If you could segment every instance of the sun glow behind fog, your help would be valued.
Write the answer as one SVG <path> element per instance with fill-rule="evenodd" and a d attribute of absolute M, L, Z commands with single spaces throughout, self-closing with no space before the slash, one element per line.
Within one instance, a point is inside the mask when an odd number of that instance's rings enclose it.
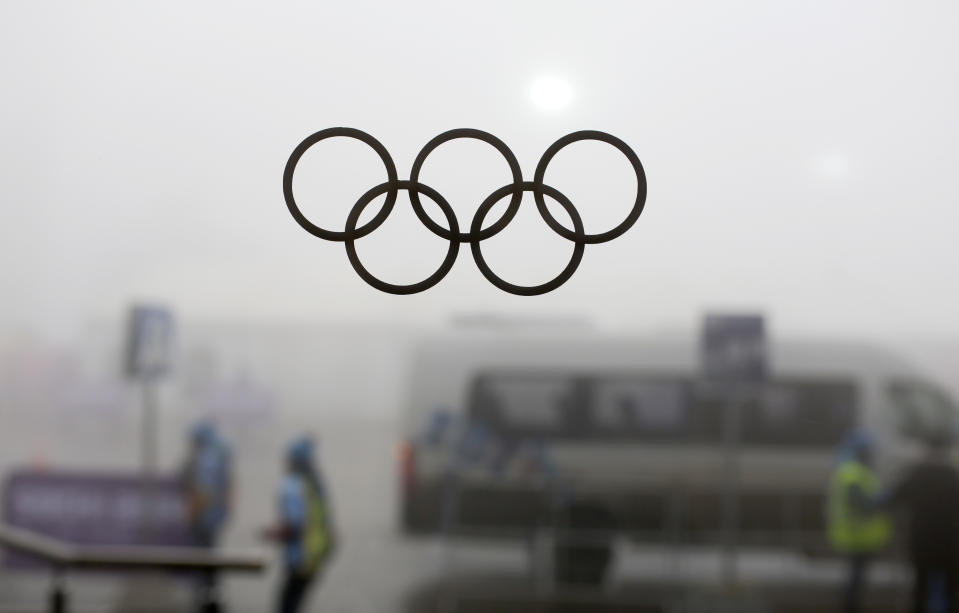
<path fill-rule="evenodd" d="M 839 180 L 845 178 L 849 173 L 850 169 L 850 165 L 848 157 L 839 152 L 830 152 L 820 156 L 815 162 L 815 169 L 819 175 L 831 180 Z"/>
<path fill-rule="evenodd" d="M 574 96 L 572 87 L 566 79 L 556 75 L 545 75 L 537 78 L 532 82 L 529 92 L 531 101 L 536 108 L 549 112 L 558 112 L 569 106 Z"/>

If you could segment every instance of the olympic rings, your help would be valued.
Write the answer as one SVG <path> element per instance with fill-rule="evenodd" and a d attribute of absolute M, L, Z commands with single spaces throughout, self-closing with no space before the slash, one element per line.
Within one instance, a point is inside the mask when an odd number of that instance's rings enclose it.
<path fill-rule="evenodd" d="M 526 296 L 545 294 L 558 288 L 571 278 L 582 260 L 586 244 L 600 244 L 621 236 L 635 224 L 644 209 L 647 193 L 646 175 L 639 158 L 627 144 L 612 135 L 597 131 L 578 131 L 560 138 L 545 151 L 536 167 L 533 181 L 524 181 L 519 164 L 514 154 L 500 139 L 484 131 L 473 129 L 456 129 L 442 133 L 427 143 L 415 157 L 409 180 L 399 180 L 394 162 L 385 147 L 371 135 L 353 128 L 337 127 L 319 131 L 306 138 L 295 148 L 287 162 L 283 176 L 283 194 L 289 211 L 297 223 L 311 234 L 325 240 L 344 243 L 350 263 L 361 278 L 375 289 L 392 294 L 412 294 L 427 290 L 443 279 L 453 267 L 461 244 L 469 242 L 474 260 L 481 273 L 495 286 L 508 293 Z M 364 193 L 350 210 L 344 231 L 328 230 L 313 224 L 301 212 L 293 195 L 292 182 L 296 167 L 305 152 L 316 143 L 331 137 L 345 137 L 359 140 L 370 146 L 378 155 L 386 168 L 387 180 Z M 568 145 L 581 140 L 597 140 L 611 145 L 623 153 L 632 167 L 637 179 L 636 197 L 628 216 L 612 229 L 596 234 L 586 234 L 580 214 L 569 199 L 557 189 L 543 182 L 548 164 L 559 151 Z M 426 279 L 409 285 L 398 285 L 385 282 L 372 275 L 361 263 L 356 252 L 355 241 L 370 234 L 383 224 L 391 212 L 400 189 L 407 191 L 416 216 L 434 234 L 450 243 L 446 256 L 438 269 Z M 512 221 L 518 211 L 524 191 L 533 193 L 538 211 L 549 227 L 560 236 L 574 243 L 573 255 L 565 268 L 552 280 L 536 286 L 520 286 L 507 282 L 492 272 L 482 253 L 480 243 L 498 234 Z M 428 155 L 445 142 L 462 138 L 479 140 L 494 147 L 506 159 L 513 182 L 495 190 L 477 208 L 468 232 L 462 232 L 454 211 L 444 197 L 431 187 L 419 182 L 419 174 Z M 437 223 L 426 213 L 419 196 L 421 192 L 437 204 L 447 219 L 447 229 Z M 546 205 L 545 196 L 552 198 L 564 208 L 572 220 L 573 231 L 556 220 Z M 502 217 L 484 230 L 483 223 L 491 208 L 506 196 L 511 197 Z M 379 212 L 362 226 L 357 227 L 363 211 L 376 198 L 385 194 L 386 198 Z"/>

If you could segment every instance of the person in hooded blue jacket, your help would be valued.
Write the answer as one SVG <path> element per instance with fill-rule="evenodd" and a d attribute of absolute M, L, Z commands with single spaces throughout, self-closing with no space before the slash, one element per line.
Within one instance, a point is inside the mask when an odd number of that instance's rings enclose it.
<path fill-rule="evenodd" d="M 310 587 L 327 564 L 332 555 L 336 541 L 328 492 L 323 477 L 317 466 L 313 440 L 304 437 L 294 441 L 287 450 L 287 472 L 282 481 L 279 496 L 279 525 L 265 530 L 265 536 L 280 543 L 283 550 L 285 575 L 277 600 L 277 612 L 282 613 L 294 613 L 300 609 Z"/>
<path fill-rule="evenodd" d="M 232 461 L 230 449 L 211 422 L 201 421 L 191 429 L 191 449 L 183 473 L 184 481 L 187 493 L 190 523 L 194 539 L 198 546 L 207 547 L 214 547 L 229 515 L 232 492 Z"/>
<path fill-rule="evenodd" d="M 195 546 L 206 548 L 215 547 L 229 514 L 232 495 L 232 462 L 230 450 L 211 422 L 202 420 L 191 429 L 190 436 L 191 441 L 190 450 L 182 472 L 182 480 L 187 500 L 188 516 L 192 539 Z M 201 576 L 200 608 L 215 600 L 216 573 L 210 570 Z"/>
<path fill-rule="evenodd" d="M 840 448 L 829 484 L 827 502 L 827 524 L 829 541 L 835 551 L 847 559 L 848 573 L 842 596 L 842 612 L 847 613 L 857 613 L 863 610 L 867 570 L 873 560 L 887 545 L 891 537 L 892 525 L 889 517 L 877 507 L 882 495 L 881 485 L 873 469 L 874 441 L 867 432 L 855 431 L 846 436 Z"/>

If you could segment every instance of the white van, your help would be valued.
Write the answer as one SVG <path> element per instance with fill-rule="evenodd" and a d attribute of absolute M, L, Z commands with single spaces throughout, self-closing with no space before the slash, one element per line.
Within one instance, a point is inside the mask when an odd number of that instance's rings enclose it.
<path fill-rule="evenodd" d="M 699 377 L 699 344 L 695 341 L 614 337 L 582 331 L 566 334 L 510 330 L 457 330 L 421 341 L 412 360 L 401 457 L 401 522 L 409 533 L 428 534 L 441 530 L 515 538 L 542 522 L 545 508 L 560 483 L 568 500 L 587 499 L 604 507 L 615 519 L 618 529 L 639 540 L 714 543 L 720 533 L 723 486 L 727 481 L 723 418 L 727 405 Z M 871 432 L 877 443 L 877 469 L 884 483 L 890 483 L 905 463 L 919 455 L 925 434 L 954 431 L 959 415 L 948 396 L 897 357 L 869 345 L 837 342 L 775 340 L 770 345 L 770 378 L 740 401 L 739 506 L 740 543 L 821 551 L 824 544 L 824 494 L 839 441 L 856 426 Z M 462 440 L 463 424 L 481 424 L 489 448 L 506 441 L 514 450 L 530 443 L 546 450 L 556 478 L 546 481 L 519 461 L 490 470 L 496 451 L 485 450 L 452 470 L 454 439 Z M 446 415 L 461 425 L 444 438 L 428 432 L 437 415 Z"/>

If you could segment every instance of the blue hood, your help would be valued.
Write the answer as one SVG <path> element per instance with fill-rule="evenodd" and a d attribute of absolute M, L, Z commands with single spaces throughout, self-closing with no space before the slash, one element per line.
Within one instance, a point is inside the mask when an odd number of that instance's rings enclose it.
<path fill-rule="evenodd" d="M 837 464 L 860 457 L 863 452 L 867 452 L 872 450 L 875 444 L 873 437 L 867 432 L 860 430 L 856 430 L 847 435 L 840 446 L 836 458 Z"/>

